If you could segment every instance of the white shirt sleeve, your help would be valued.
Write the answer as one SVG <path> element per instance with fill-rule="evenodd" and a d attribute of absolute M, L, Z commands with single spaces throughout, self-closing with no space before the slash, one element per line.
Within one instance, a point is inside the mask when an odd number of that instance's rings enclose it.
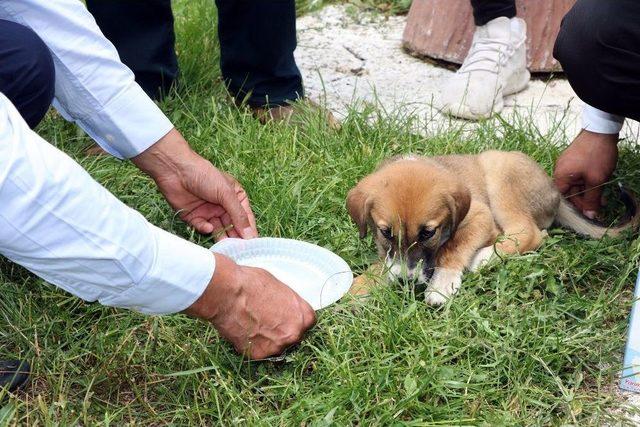
<path fill-rule="evenodd" d="M 583 129 L 591 132 L 603 134 L 618 134 L 622 129 L 625 118 L 623 117 L 608 113 L 595 108 L 587 104 L 584 104 L 582 115 Z"/>
<path fill-rule="evenodd" d="M 29 27 L 41 37 L 52 53 L 56 73 L 54 106 L 67 120 L 74 121 L 108 152 L 119 158 L 131 158 L 142 152 L 169 132 L 174 126 L 134 80 L 134 75 L 120 60 L 115 48 L 102 34 L 92 16 L 79 0 L 1 0 L 0 5 L 0 19 L 6 19 Z"/>
<path fill-rule="evenodd" d="M 149 314 L 161 314 L 181 311 L 191 305 L 203 292 L 212 277 L 215 266 L 215 259 L 210 251 L 164 231 L 148 223 L 142 215 L 125 205 L 95 181 L 72 159 L 42 139 L 29 128 L 13 105 L 4 95 L 0 94 L 0 253 L 48 281 L 88 301 L 98 301 L 104 305 L 127 308 Z"/>

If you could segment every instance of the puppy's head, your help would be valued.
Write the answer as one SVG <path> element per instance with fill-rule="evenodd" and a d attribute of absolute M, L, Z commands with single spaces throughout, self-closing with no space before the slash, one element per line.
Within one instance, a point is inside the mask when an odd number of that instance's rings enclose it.
<path fill-rule="evenodd" d="M 347 195 L 347 208 L 352 219 L 358 225 L 361 239 L 365 237 L 369 227 L 373 233 L 380 257 L 385 258 L 391 277 L 427 282 L 433 273 L 439 250 L 453 235 L 469 209 L 470 197 L 468 189 L 460 183 L 456 176 L 431 159 L 404 160 L 400 159 L 385 165 L 359 182 Z"/>

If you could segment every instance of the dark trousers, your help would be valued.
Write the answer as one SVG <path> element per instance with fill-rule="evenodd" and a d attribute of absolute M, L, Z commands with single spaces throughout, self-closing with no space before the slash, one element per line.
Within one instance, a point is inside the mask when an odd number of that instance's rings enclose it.
<path fill-rule="evenodd" d="M 471 0 L 471 4 L 473 9 L 474 21 L 477 26 L 481 26 L 498 17 L 503 17 L 511 18 L 516 16 L 516 9 L 515 0 Z"/>
<path fill-rule="evenodd" d="M 216 0 L 218 11 L 218 27 L 221 55 L 221 72 L 231 92 L 240 101 L 246 100 L 251 106 L 280 105 L 303 96 L 302 78 L 294 59 L 293 53 L 296 47 L 295 0 Z M 137 81 L 150 96 L 157 98 L 171 86 L 178 74 L 178 66 L 174 46 L 175 38 L 170 0 L 87 0 L 87 6 L 105 35 L 115 46 L 123 62 L 133 70 Z"/>
<path fill-rule="evenodd" d="M 640 2 L 633 0 L 604 1 L 600 0 L 579 0 L 563 19 L 554 49 L 554 57 L 560 62 L 572 88 L 583 101 L 600 110 L 640 121 Z"/>
<path fill-rule="evenodd" d="M 0 20 L 0 90 L 14 105 L 31 128 L 35 127 L 45 115 L 53 99 L 54 94 L 55 74 L 53 61 L 50 51 L 41 39 L 30 28 L 5 20 Z"/>

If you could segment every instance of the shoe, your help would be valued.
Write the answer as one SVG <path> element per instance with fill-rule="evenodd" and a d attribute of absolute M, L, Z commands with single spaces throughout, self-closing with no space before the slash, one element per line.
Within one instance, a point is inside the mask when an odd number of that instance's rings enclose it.
<path fill-rule="evenodd" d="M 329 110 L 323 107 L 307 98 L 283 106 L 265 107 L 250 107 L 252 113 L 263 125 L 271 122 L 276 123 L 294 124 L 296 121 L 296 116 L 305 111 L 309 111 L 313 114 L 322 114 L 327 123 L 328 127 L 333 130 L 338 130 L 342 127 L 340 123 Z"/>
<path fill-rule="evenodd" d="M 29 377 L 30 371 L 30 366 L 27 361 L 9 360 L 0 360 L 0 391 L 5 390 L 10 393 L 16 391 L 26 383 Z"/>
<path fill-rule="evenodd" d="M 503 109 L 505 96 L 524 90 L 530 79 L 530 74 L 526 67 L 526 23 L 520 18 L 499 17 L 476 29 L 470 50 L 460 68 L 444 85 L 442 91 L 443 111 L 453 116 L 473 120 L 487 118 Z"/>

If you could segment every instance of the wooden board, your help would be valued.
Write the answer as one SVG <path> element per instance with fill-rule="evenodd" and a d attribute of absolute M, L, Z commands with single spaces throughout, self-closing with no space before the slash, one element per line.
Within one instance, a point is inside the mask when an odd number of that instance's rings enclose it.
<path fill-rule="evenodd" d="M 415 56 L 427 57 L 461 65 L 469 49 L 475 27 L 469 0 L 413 0 L 408 16 L 403 36 L 403 47 Z M 560 65 L 553 57 L 553 46 L 559 30 L 562 18 L 574 4 L 576 0 L 516 0 L 518 16 L 527 22 L 527 40 L 528 68 L 533 72 L 548 72 L 561 71 Z"/>

